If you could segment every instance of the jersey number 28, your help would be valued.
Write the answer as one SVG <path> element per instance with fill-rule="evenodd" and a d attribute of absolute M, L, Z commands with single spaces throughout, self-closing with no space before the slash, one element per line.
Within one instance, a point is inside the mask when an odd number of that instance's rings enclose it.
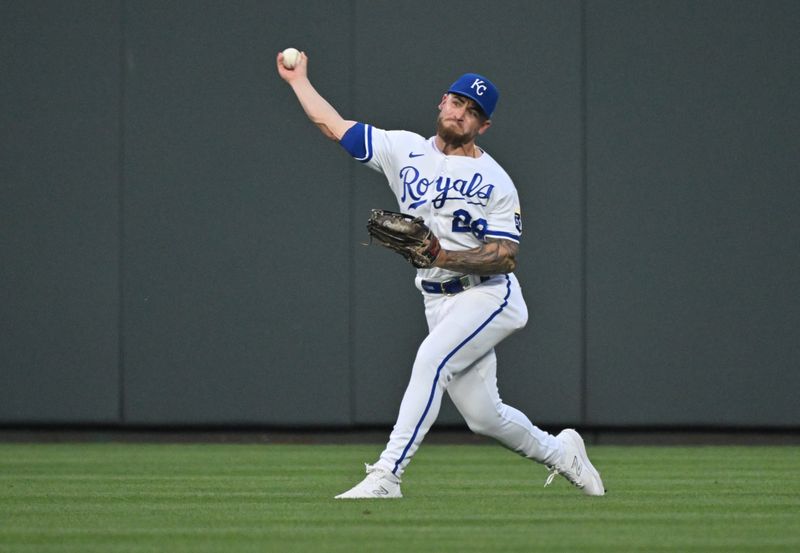
<path fill-rule="evenodd" d="M 487 222 L 484 218 L 473 219 L 469 212 L 463 209 L 458 209 L 453 214 L 452 232 L 470 232 L 477 238 L 481 240 L 484 238 L 487 230 Z"/>

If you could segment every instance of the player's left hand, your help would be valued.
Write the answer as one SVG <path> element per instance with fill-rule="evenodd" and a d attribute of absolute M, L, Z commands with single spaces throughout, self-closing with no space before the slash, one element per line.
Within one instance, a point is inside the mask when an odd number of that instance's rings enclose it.
<path fill-rule="evenodd" d="M 412 265 L 418 268 L 428 268 L 432 266 L 441 252 L 439 240 L 421 218 L 395 212 L 373 209 L 367 224 L 367 228 L 371 238 L 377 240 L 379 244 L 392 250 L 406 258 Z"/>

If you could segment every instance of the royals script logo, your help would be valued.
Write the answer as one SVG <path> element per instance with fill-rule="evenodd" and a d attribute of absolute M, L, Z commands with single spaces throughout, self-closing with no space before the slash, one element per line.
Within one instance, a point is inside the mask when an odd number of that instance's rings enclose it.
<path fill-rule="evenodd" d="M 435 179 L 429 179 L 420 175 L 419 170 L 412 166 L 406 166 L 400 170 L 399 175 L 403 183 L 403 194 L 401 198 L 401 202 L 411 201 L 408 209 L 414 209 L 424 204 L 430 199 L 434 208 L 441 209 L 448 200 L 464 200 L 469 204 L 486 206 L 494 188 L 493 184 L 485 183 L 481 173 L 474 173 L 470 179 L 454 179 L 450 177 L 440 176 Z M 428 197 L 429 191 L 434 193 L 432 198 Z"/>

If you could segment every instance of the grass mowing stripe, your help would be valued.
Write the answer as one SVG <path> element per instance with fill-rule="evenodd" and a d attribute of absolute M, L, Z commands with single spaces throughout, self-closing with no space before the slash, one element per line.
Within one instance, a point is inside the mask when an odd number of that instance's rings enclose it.
<path fill-rule="evenodd" d="M 698 552 L 730 551 L 787 552 L 800 550 L 800 484 L 796 476 L 800 467 L 800 447 L 593 447 L 591 457 L 602 473 L 610 494 L 602 498 L 587 498 L 559 478 L 549 489 L 542 488 L 547 471 L 496 446 L 460 446 L 428 445 L 420 450 L 403 482 L 404 499 L 387 501 L 335 501 L 331 497 L 358 481 L 363 461 L 372 461 L 381 446 L 355 445 L 331 446 L 188 444 L 0 444 L 0 552 L 144 551 L 347 551 L 475 551 Z"/>

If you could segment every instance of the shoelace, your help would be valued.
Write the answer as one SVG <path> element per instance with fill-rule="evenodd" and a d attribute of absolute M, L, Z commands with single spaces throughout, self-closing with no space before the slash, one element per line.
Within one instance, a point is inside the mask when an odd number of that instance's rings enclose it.
<path fill-rule="evenodd" d="M 544 487 L 546 487 L 550 485 L 553 481 L 555 477 L 555 476 L 559 474 L 559 471 L 554 467 L 552 467 L 550 472 L 545 482 Z"/>
<path fill-rule="evenodd" d="M 546 480 L 544 487 L 549 486 L 553 481 L 556 475 L 561 475 L 565 477 L 571 484 L 581 489 L 583 489 L 584 486 L 576 481 L 568 471 L 563 472 L 559 471 L 556 466 L 551 466 L 553 467 L 548 467 L 551 471 Z"/>
<path fill-rule="evenodd" d="M 365 471 L 367 475 L 374 475 L 374 478 L 386 478 L 389 480 L 399 484 L 401 480 L 384 469 L 376 466 L 365 463 Z"/>

